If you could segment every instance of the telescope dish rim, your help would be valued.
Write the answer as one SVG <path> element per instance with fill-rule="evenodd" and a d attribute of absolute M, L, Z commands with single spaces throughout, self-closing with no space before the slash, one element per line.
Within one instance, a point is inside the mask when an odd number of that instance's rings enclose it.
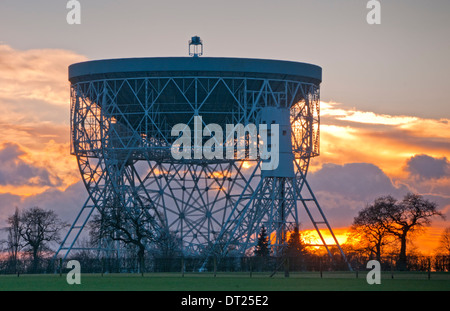
<path fill-rule="evenodd" d="M 248 77 L 287 80 L 293 80 L 308 83 L 313 83 L 319 85 L 322 81 L 322 68 L 314 64 L 282 60 L 241 58 L 211 57 L 203 57 L 199 58 L 187 57 L 148 57 L 146 58 L 122 58 L 87 61 L 73 64 L 69 66 L 69 81 L 73 83 L 90 81 L 100 79 L 121 79 L 130 78 L 153 77 L 191 76 L 220 77 Z"/>

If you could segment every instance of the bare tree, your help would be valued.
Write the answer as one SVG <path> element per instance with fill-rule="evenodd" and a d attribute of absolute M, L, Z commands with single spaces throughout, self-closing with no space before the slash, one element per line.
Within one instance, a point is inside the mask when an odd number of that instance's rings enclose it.
<path fill-rule="evenodd" d="M 447 227 L 443 232 L 441 235 L 438 248 L 437 251 L 443 255 L 446 256 L 450 256 L 450 227 Z"/>
<path fill-rule="evenodd" d="M 16 206 L 14 214 L 8 217 L 8 227 L 6 228 L 8 233 L 7 241 L 7 248 L 9 255 L 10 259 L 15 262 L 17 261 L 19 252 L 23 246 L 22 245 L 21 237 L 20 232 L 20 216 L 18 208 Z"/>
<path fill-rule="evenodd" d="M 439 216 L 444 219 L 443 214 L 437 210 L 437 204 L 428 200 L 417 194 L 408 193 L 399 204 L 397 204 L 388 211 L 389 224 L 388 228 L 389 232 L 398 238 L 400 243 L 400 251 L 397 266 L 400 270 L 405 270 L 407 261 L 406 252 L 407 240 L 410 234 L 418 231 L 430 225 L 432 216 Z"/>
<path fill-rule="evenodd" d="M 8 256 L 8 264 L 10 268 L 17 272 L 18 265 L 19 253 L 23 246 L 21 237 L 20 232 L 20 214 L 17 206 L 13 215 L 9 216 L 7 220 L 8 226 L 2 229 L 7 233 L 7 238 L 0 241 L 1 245 L 3 245 L 2 250 L 7 252 Z"/>
<path fill-rule="evenodd" d="M 437 209 L 437 204 L 429 201 L 417 194 L 409 193 L 399 202 L 391 196 L 378 197 L 373 204 L 360 211 L 357 217 L 355 217 L 352 228 L 366 244 L 368 249 L 380 260 L 382 247 L 390 242 L 390 237 L 394 237 L 400 244 L 399 254 L 397 264 L 397 268 L 401 270 L 405 269 L 407 260 L 406 253 L 407 242 L 410 234 L 417 232 L 430 224 L 433 216 L 445 217 Z"/>
<path fill-rule="evenodd" d="M 145 270 L 144 264 L 145 254 L 147 244 L 154 241 L 154 218 L 148 213 L 148 209 L 138 204 L 131 207 L 124 207 L 119 200 L 114 200 L 107 204 L 100 215 L 95 215 L 91 223 L 91 236 L 94 243 L 98 243 L 105 238 L 123 242 L 126 246 L 134 245 L 137 249 L 137 256 L 141 273 Z"/>
<path fill-rule="evenodd" d="M 384 247 L 392 242 L 388 228 L 390 228 L 392 224 L 392 220 L 388 217 L 389 211 L 393 209 L 396 204 L 397 200 L 390 196 L 383 196 L 376 199 L 373 204 L 369 205 L 358 213 L 358 215 L 354 218 L 352 226 L 352 238 L 358 240 L 363 250 L 367 251 L 370 255 L 374 255 L 377 260 L 381 260 L 382 251 Z"/>
<path fill-rule="evenodd" d="M 23 241 L 23 247 L 31 253 L 33 260 L 33 271 L 36 272 L 41 254 L 44 251 L 50 250 L 50 244 L 53 242 L 60 243 L 60 231 L 67 226 L 67 223 L 61 221 L 54 211 L 50 210 L 45 210 L 38 207 L 33 207 L 23 211 L 20 217 L 20 224 L 19 229 L 20 235 Z"/>
<path fill-rule="evenodd" d="M 169 232 L 166 230 L 160 230 L 156 239 L 155 238 L 155 242 L 157 249 L 162 257 L 168 258 L 177 256 L 182 255 L 182 243 L 181 239 L 177 236 L 175 232 Z"/>

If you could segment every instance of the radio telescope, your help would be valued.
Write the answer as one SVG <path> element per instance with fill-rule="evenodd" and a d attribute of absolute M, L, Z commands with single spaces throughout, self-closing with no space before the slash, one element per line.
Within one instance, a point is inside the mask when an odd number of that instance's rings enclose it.
<path fill-rule="evenodd" d="M 306 211 L 305 217 L 311 221 L 319 236 L 323 245 L 331 256 L 330 247 L 325 241 L 323 233 L 329 232 L 344 259 L 344 254 L 323 212 L 306 179 L 310 159 L 319 155 L 320 89 L 322 70 L 319 66 L 297 62 L 261 59 L 203 57 L 203 44 L 199 37 L 193 37 L 189 44 L 190 57 L 168 57 L 113 59 L 90 61 L 74 64 L 69 67 L 69 80 L 71 84 L 71 153 L 76 156 L 80 172 L 89 196 L 57 252 L 66 255 L 74 248 L 75 242 L 94 213 L 107 214 L 112 202 L 130 213 L 139 210 L 154 220 L 151 224 L 157 234 L 174 236 L 179 242 L 184 255 L 205 256 L 244 255 L 255 246 L 260 229 L 263 225 L 270 234 L 270 248 L 274 254 L 279 254 L 286 243 L 286 233 L 305 219 L 300 219 L 300 211 Z M 279 164 L 274 170 L 261 170 L 264 159 L 245 157 L 239 159 L 198 157 L 190 159 L 174 159 L 170 149 L 177 137 L 171 134 L 175 124 L 184 124 L 193 129 L 195 117 L 200 117 L 204 126 L 215 123 L 225 130 L 227 124 L 267 124 L 267 134 L 272 136 L 271 125 L 279 125 Z M 116 243 L 105 241 L 98 249 L 105 252 L 118 252 Z M 208 137 L 203 137 L 204 144 Z"/>

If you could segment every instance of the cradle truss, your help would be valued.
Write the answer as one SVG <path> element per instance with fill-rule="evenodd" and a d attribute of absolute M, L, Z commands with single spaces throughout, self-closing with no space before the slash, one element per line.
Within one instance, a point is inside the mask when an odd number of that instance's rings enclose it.
<path fill-rule="evenodd" d="M 71 85 L 71 152 L 76 156 L 81 176 L 88 193 L 86 202 L 79 212 L 55 255 L 65 259 L 71 251 L 83 249 L 77 242 L 86 231 L 92 215 L 107 213 L 112 201 L 119 202 L 121 208 L 131 213 L 138 209 L 154 220 L 146 225 L 151 227 L 156 235 L 172 237 L 184 255 L 207 256 L 245 255 L 256 245 L 258 233 L 263 225 L 272 236 L 271 247 L 276 254 L 286 243 L 286 233 L 307 218 L 311 221 L 329 255 L 331 246 L 336 246 L 345 261 L 345 256 L 323 212 L 306 179 L 310 159 L 319 155 L 319 84 L 293 79 L 214 75 L 203 76 L 184 74 L 150 77 L 132 76 L 74 81 Z M 261 173 L 261 159 L 252 160 L 248 159 L 230 160 L 224 159 L 174 160 L 169 150 L 176 137 L 170 135 L 173 124 L 184 123 L 193 127 L 194 116 L 201 116 L 205 126 L 210 123 L 224 124 L 260 124 L 261 110 L 266 107 L 289 108 L 295 173 L 293 177 L 264 177 Z M 103 258 L 117 254 L 121 247 L 117 242 L 103 240 L 96 249 Z M 334 245 L 327 245 L 323 233 L 333 236 Z M 148 243 L 148 251 L 154 251 L 152 243 Z M 300 212 L 307 212 L 303 219 Z"/>

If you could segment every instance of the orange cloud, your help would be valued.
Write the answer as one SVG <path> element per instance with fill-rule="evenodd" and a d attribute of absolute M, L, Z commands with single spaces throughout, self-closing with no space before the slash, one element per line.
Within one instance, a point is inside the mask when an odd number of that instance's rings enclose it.
<path fill-rule="evenodd" d="M 28 180 L 18 183 L 18 176 L 3 176 L 5 180 L 16 181 L 15 183 L 7 182 L 0 185 L 0 193 L 8 193 L 25 196 L 41 193 L 52 187 L 63 189 L 79 180 L 75 159 L 70 155 L 69 142 L 69 83 L 67 77 L 67 68 L 72 63 L 86 60 L 86 57 L 70 51 L 51 49 L 41 49 L 20 51 L 4 44 L 0 44 L 0 108 L 2 112 L 0 116 L 0 147 L 4 148 L 12 143 L 22 153 L 14 160 L 16 164 L 15 170 L 28 168 Z M 44 171 L 48 173 L 48 180 L 41 175 Z"/>
<path fill-rule="evenodd" d="M 320 168 L 321 164 L 328 162 L 342 164 L 352 162 L 363 162 L 372 163 L 378 166 L 385 172 L 391 176 L 405 176 L 404 164 L 407 159 L 417 154 L 425 154 L 435 157 L 442 157 L 450 154 L 450 119 L 426 119 L 413 116 L 396 116 L 384 115 L 344 108 L 342 104 L 321 102 L 321 155 L 312 162 L 312 170 Z"/>
<path fill-rule="evenodd" d="M 87 60 L 86 57 L 82 56 L 70 51 L 54 49 L 38 49 L 21 51 L 4 44 L 0 46 L 0 100 L 11 99 L 15 101 L 26 100 L 37 100 L 46 102 L 54 105 L 67 106 L 68 94 L 68 89 L 67 68 L 70 64 L 81 61 Z"/>

